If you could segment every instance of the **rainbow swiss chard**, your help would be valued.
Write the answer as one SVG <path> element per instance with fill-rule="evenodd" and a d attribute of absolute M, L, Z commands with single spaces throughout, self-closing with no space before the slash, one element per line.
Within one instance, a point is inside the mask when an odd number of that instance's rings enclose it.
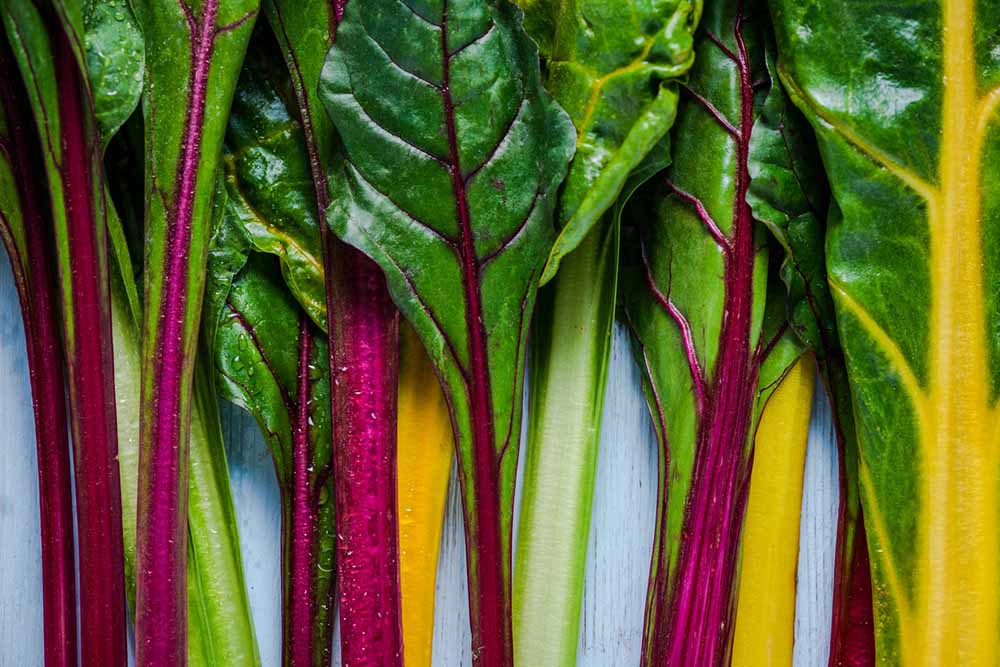
<path fill-rule="evenodd" d="M 858 486 L 858 453 L 853 413 L 842 347 L 838 338 L 832 297 L 828 286 L 824 246 L 829 195 L 813 134 L 802 114 L 791 104 L 774 67 L 773 47 L 768 49 L 767 60 L 770 88 L 751 136 L 749 169 L 751 180 L 747 198 L 755 217 L 766 225 L 785 251 L 780 275 L 788 290 L 789 325 L 805 346 L 812 349 L 831 405 L 839 453 L 840 491 L 831 640 L 830 665 L 868 665 L 874 662 L 871 586 Z"/>
<path fill-rule="evenodd" d="M 739 546 L 749 482 L 754 430 L 765 403 L 802 349 L 786 325 L 785 296 L 778 280 L 769 280 L 767 233 L 753 218 L 745 197 L 750 184 L 749 143 L 758 108 L 763 62 L 763 31 L 740 0 L 717 0 L 707 4 L 696 44 L 696 59 L 684 91 L 672 137 L 673 165 L 646 188 L 646 198 L 631 208 L 636 213 L 635 264 L 623 294 L 638 363 L 645 373 L 644 389 L 660 444 L 659 498 L 643 644 L 643 664 L 723 665 L 731 647 Z"/>
<path fill-rule="evenodd" d="M 81 655 L 84 664 L 125 665 L 125 602 L 120 484 L 117 458 L 117 447 L 106 221 L 106 203 L 100 130 L 110 134 L 129 114 L 128 102 L 109 110 L 108 80 L 98 77 L 92 86 L 84 44 L 97 51 L 108 34 L 86 28 L 102 27 L 102 12 L 88 7 L 86 18 L 82 4 L 59 0 L 48 3 L 5 3 L 2 8 L 4 26 L 22 76 L 40 140 L 52 214 L 59 297 L 62 307 L 62 330 L 70 404 L 70 422 L 73 436 L 80 571 Z M 123 20 L 120 30 L 106 29 L 120 40 L 128 37 L 128 22 Z M 129 59 L 108 58 L 113 62 L 124 62 L 127 71 Z"/>
<path fill-rule="evenodd" d="M 52 231 L 44 209 L 41 168 L 37 161 L 38 148 L 27 139 L 34 134 L 29 112 L 24 108 L 25 91 L 18 84 L 19 76 L 5 36 L 0 35 L 0 168 L 0 235 L 8 254 L 21 308 L 31 385 L 36 441 L 39 492 L 44 644 L 45 667 L 69 667 L 76 664 L 77 649 L 76 597 L 70 463 L 64 391 L 63 355 L 60 343 L 58 293 L 55 278 Z"/>
<path fill-rule="evenodd" d="M 877 660 L 883 664 L 992 664 L 1000 660 L 997 554 L 1000 549 L 996 479 L 998 467 L 997 379 L 998 375 L 996 270 L 995 171 L 998 84 L 992 64 L 998 37 L 984 28 L 1000 19 L 996 5 L 968 1 L 865 4 L 774 1 L 771 6 L 780 54 L 779 73 L 793 100 L 814 126 L 835 202 L 826 241 L 828 272 L 852 390 L 860 454 L 858 466 L 873 585 Z M 864 50 L 865 60 L 845 64 L 840 54 Z M 813 30 L 797 29 L 807 19 Z"/>
<path fill-rule="evenodd" d="M 335 494 L 341 600 L 342 653 L 346 662 L 372 661 L 387 665 L 401 659 L 395 478 L 397 315 L 384 289 L 381 271 L 361 254 L 338 241 L 331 234 L 325 218 L 329 196 L 325 178 L 336 133 L 314 93 L 331 35 L 302 27 L 320 25 L 331 31 L 337 22 L 333 5 L 317 3 L 271 3 L 265 8 L 287 66 L 285 71 L 277 54 L 251 59 L 253 85 L 241 89 L 237 112 L 229 125 L 234 142 L 257 141 L 259 146 L 243 146 L 233 158 L 252 178 L 244 181 L 262 216 L 243 225 L 257 250 L 278 255 L 289 288 L 318 325 L 327 329 L 332 368 L 337 369 L 331 396 L 337 473 L 333 478 Z M 265 164 L 277 167 L 267 173 L 281 173 L 279 189 L 252 171 Z M 258 56 L 268 52 L 269 36 L 261 35 L 257 43 Z M 333 308 L 328 322 L 327 303 Z"/>
<path fill-rule="evenodd" d="M 343 144 L 343 158 L 330 175 L 332 201 L 327 219 L 335 233 L 380 264 L 397 307 L 413 324 L 440 375 L 452 416 L 465 512 L 473 659 L 477 665 L 511 665 L 513 660 L 511 621 L 511 515 L 519 433 L 526 335 L 542 265 L 552 240 L 552 197 L 572 155 L 573 133 L 569 120 L 541 88 L 536 48 L 520 27 L 520 11 L 508 3 L 483 0 L 437 0 L 430 2 L 348 3 L 323 71 L 319 91 Z"/>
<path fill-rule="evenodd" d="M 210 229 L 211 207 L 226 120 L 238 72 L 259 7 L 256 0 L 190 2 L 186 0 L 136 0 L 134 7 L 147 42 L 158 46 L 148 52 L 143 107 L 146 134 L 145 305 L 143 329 L 137 571 L 136 657 L 139 665 L 182 665 L 186 647 L 185 565 L 187 542 L 187 458 L 193 377 Z"/>
<path fill-rule="evenodd" d="M 188 641 L 187 660 L 191 667 L 225 665 L 252 667 L 260 664 L 243 571 L 236 521 L 218 412 L 217 393 L 209 371 L 211 360 L 199 358 L 195 373 L 188 469 L 188 551 L 187 574 Z M 107 160 L 110 191 L 118 197 L 109 209 L 108 223 L 114 269 L 112 273 L 112 323 L 118 418 L 119 463 L 122 485 L 126 593 L 134 608 L 135 600 L 136 510 L 138 489 L 141 374 L 141 306 L 129 247 L 141 244 L 142 190 L 129 188 L 129 184 L 142 180 L 142 170 L 133 161 L 142 158 L 129 147 L 133 140 L 141 146 L 141 125 L 135 117 L 128 128 L 110 144 Z M 119 219 L 116 206 L 124 212 Z"/>
<path fill-rule="evenodd" d="M 534 325 L 528 437 L 514 585 L 514 631 L 518 664 L 573 665 L 576 658 L 585 561 L 603 400 L 616 307 L 620 208 L 610 211 L 617 198 L 622 203 L 641 182 L 668 164 L 669 154 L 664 137 L 675 119 L 678 99 L 675 79 L 687 72 L 693 60 L 692 34 L 700 13 L 700 2 L 685 0 L 657 4 L 615 0 L 583 0 L 571 3 L 525 0 L 526 22 L 547 63 L 547 89 L 568 112 L 577 129 L 577 149 L 558 203 L 559 236 L 541 280 L 556 279 L 541 291 Z"/>

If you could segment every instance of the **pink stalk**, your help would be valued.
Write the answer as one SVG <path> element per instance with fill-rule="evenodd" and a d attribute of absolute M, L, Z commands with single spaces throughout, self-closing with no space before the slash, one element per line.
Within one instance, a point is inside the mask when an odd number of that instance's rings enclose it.
<path fill-rule="evenodd" d="M 746 198 L 750 180 L 748 169 L 749 142 L 753 120 L 753 94 L 747 53 L 742 34 L 742 7 L 735 22 L 736 54 L 727 53 L 737 65 L 741 90 L 740 123 L 735 135 L 738 165 L 732 229 L 729 236 L 712 235 L 723 251 L 725 272 L 724 315 L 714 376 L 707 387 L 698 364 L 690 364 L 695 387 L 706 391 L 698 400 L 699 425 L 693 476 L 684 519 L 683 537 L 671 588 L 668 583 L 667 548 L 659 548 L 660 561 L 653 563 L 643 665 L 722 665 L 728 652 L 728 628 L 732 626 L 735 567 L 751 469 L 747 455 L 759 367 L 768 350 L 754 349 L 751 342 L 754 261 L 754 224 Z M 660 499 L 658 522 L 665 521 L 665 493 Z M 684 337 L 689 359 L 696 359 L 689 337 Z M 661 483 L 669 468 L 664 462 L 661 466 Z M 657 540 L 665 539 L 662 522 Z"/>
<path fill-rule="evenodd" d="M 202 296 L 188 294 L 196 181 L 202 156 L 201 141 L 212 52 L 219 29 L 215 26 L 219 0 L 205 0 L 199 20 L 187 14 L 192 40 L 189 108 L 181 140 L 174 199 L 167 215 L 165 262 L 162 280 L 163 287 L 155 331 L 144 331 L 144 336 L 154 347 L 151 368 L 144 369 L 137 530 L 136 664 L 142 667 L 171 667 L 185 664 L 187 640 L 186 569 L 187 537 L 187 446 L 190 424 L 190 399 L 196 338 L 188 332 L 197 329 L 197 317 L 189 314 L 189 299 Z"/>
<path fill-rule="evenodd" d="M 316 554 L 317 526 L 317 514 L 311 482 L 310 457 L 310 420 L 309 411 L 311 338 L 307 316 L 301 314 L 300 319 L 298 353 L 297 401 L 294 407 L 294 423 L 290 495 L 282 501 L 286 505 L 283 554 L 285 579 L 283 626 L 283 664 L 287 667 L 310 667 L 313 663 L 314 648 L 315 604 L 313 590 Z"/>
<path fill-rule="evenodd" d="M 0 231 L 9 255 L 21 306 L 30 376 L 35 427 L 39 487 L 44 649 L 44 667 L 69 667 L 77 663 L 75 570 L 69 449 L 65 403 L 63 360 L 60 342 L 57 292 L 51 228 L 42 211 L 44 205 L 37 187 L 44 177 L 37 162 L 38 151 L 29 146 L 28 138 L 35 130 L 22 106 L 27 97 L 24 91 L 12 89 L 18 76 L 5 40 L 0 47 L 0 103 L 6 116 L 9 135 L 0 139 L 0 149 L 13 170 L 19 194 L 25 243 L 23 257 L 14 243 L 9 221 L 0 216 Z"/>
<path fill-rule="evenodd" d="M 287 58 L 308 152 L 317 206 L 325 274 L 331 389 L 337 565 L 340 594 L 341 644 L 343 665 L 389 667 L 403 664 L 396 503 L 396 423 L 398 368 L 398 313 L 390 298 L 381 269 L 365 255 L 334 238 L 325 215 L 330 203 L 327 180 L 308 93 L 318 82 L 306 80 L 294 56 Z M 312 572 L 308 562 L 302 557 L 291 567 L 292 590 L 286 592 L 292 606 L 286 605 L 287 615 L 300 619 L 298 634 L 286 640 L 297 644 L 287 648 L 295 665 L 306 665 L 312 643 L 320 640 L 304 627 L 306 619 L 313 619 L 314 609 L 307 608 L 305 599 Z M 333 36 L 347 0 L 333 0 L 329 33 Z M 293 513 L 289 518 L 303 551 L 307 544 Z M 278 30 L 284 31 L 280 8 L 276 12 Z"/>
<path fill-rule="evenodd" d="M 396 450 L 398 359 L 398 314 L 390 298 L 381 269 L 360 252 L 337 241 L 333 257 L 334 274 L 331 385 L 333 407 L 334 479 L 336 503 L 337 553 L 343 664 L 352 667 L 389 667 L 402 664 L 402 644 L 396 503 Z"/>
<path fill-rule="evenodd" d="M 53 31 L 57 79 L 61 87 L 58 112 L 62 134 L 62 158 L 60 166 L 70 251 L 60 268 L 69 273 L 61 277 L 71 285 L 70 301 L 64 307 L 75 472 L 80 574 L 81 642 L 83 664 L 111 667 L 126 665 L 126 609 L 124 581 L 120 485 L 117 457 L 117 441 L 106 229 L 104 220 L 96 217 L 94 165 L 99 168 L 97 137 L 91 110 L 84 108 L 85 98 L 78 65 L 66 36 L 60 31 Z"/>

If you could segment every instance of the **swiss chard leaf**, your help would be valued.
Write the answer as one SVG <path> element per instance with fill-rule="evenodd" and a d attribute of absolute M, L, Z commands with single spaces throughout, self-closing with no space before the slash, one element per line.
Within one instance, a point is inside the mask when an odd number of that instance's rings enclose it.
<path fill-rule="evenodd" d="M 547 89 L 568 112 L 577 129 L 577 149 L 558 203 L 559 221 L 564 227 L 541 280 L 545 283 L 560 266 L 554 280 L 541 291 L 533 332 L 532 373 L 527 449 L 514 586 L 515 648 L 521 660 L 570 665 L 576 660 L 585 559 L 598 444 L 618 285 L 619 211 L 636 187 L 669 163 L 667 132 L 677 115 L 677 79 L 686 73 L 693 60 L 693 32 L 700 13 L 700 4 L 686 1 L 654 4 L 630 1 L 589 0 L 563 3 L 523 1 L 527 27 L 546 55 Z"/>
<path fill-rule="evenodd" d="M 258 8 L 258 1 L 136 0 L 133 5 L 147 43 L 158 45 L 148 51 L 143 106 L 146 136 L 146 258 L 144 274 L 145 303 L 142 349 L 142 394 L 139 490 L 136 644 L 137 662 L 181 663 L 185 652 L 185 560 L 187 539 L 185 470 L 191 409 L 192 387 L 210 230 L 212 201 L 226 121 L 239 70 Z"/>
<path fill-rule="evenodd" d="M 751 183 L 748 146 L 761 99 L 755 84 L 763 68 L 763 30 L 738 0 L 708 2 L 696 42 L 696 57 L 672 133 L 673 162 L 666 173 L 651 183 L 632 208 L 637 228 L 631 241 L 635 268 L 628 272 L 622 297 L 639 365 L 645 372 L 644 389 L 661 446 L 660 491 L 643 650 L 644 664 L 721 664 L 730 646 L 737 557 L 749 481 L 754 429 L 765 402 L 802 349 L 787 327 L 784 288 L 770 277 L 766 230 L 754 220 L 745 198 Z"/>
<path fill-rule="evenodd" d="M 874 658 L 870 585 L 858 484 L 858 454 L 854 420 L 843 353 L 837 334 L 833 300 L 828 286 L 824 247 L 829 195 L 813 134 L 805 119 L 788 98 L 775 71 L 773 48 L 768 49 L 767 60 L 770 88 L 751 136 L 749 171 L 752 179 L 747 198 L 755 217 L 766 225 L 785 251 L 780 275 L 788 290 L 788 322 L 803 344 L 813 350 L 833 411 L 839 451 L 840 496 L 830 665 L 855 664 Z"/>
<path fill-rule="evenodd" d="M 778 71 L 791 97 L 815 128 L 834 199 L 826 241 L 829 277 L 852 390 L 860 452 L 859 474 L 872 570 L 877 660 L 882 664 L 980 662 L 988 665 L 1000 660 L 998 582 L 1000 534 L 982 528 L 1000 522 L 995 483 L 999 466 L 997 390 L 1000 385 L 1000 320 L 996 285 L 997 225 L 998 75 L 994 57 L 1000 41 L 989 27 L 1000 20 L 1000 6 L 971 0 L 869 3 L 774 0 L 771 5 L 780 57 Z M 842 55 L 864 51 L 864 61 L 845 62 Z"/>
<path fill-rule="evenodd" d="M 344 144 L 344 157 L 332 176 L 329 222 L 336 234 L 374 259 L 384 269 L 393 300 L 418 331 L 441 377 L 453 417 L 465 507 L 473 644 L 477 664 L 510 665 L 513 658 L 510 621 L 511 515 L 519 433 L 525 343 L 539 275 L 552 239 L 552 198 L 573 151 L 573 130 L 567 117 L 542 91 L 535 47 L 520 27 L 520 11 L 506 3 L 483 0 L 436 0 L 431 2 L 349 3 L 323 71 L 319 92 Z"/>

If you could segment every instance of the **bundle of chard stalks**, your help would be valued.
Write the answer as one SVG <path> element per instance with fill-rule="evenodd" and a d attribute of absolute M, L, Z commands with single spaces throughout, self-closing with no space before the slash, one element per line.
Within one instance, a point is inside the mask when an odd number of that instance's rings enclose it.
<path fill-rule="evenodd" d="M 839 450 L 840 485 L 829 665 L 1000 665 L 1000 32 L 1000 3 L 993 0 L 44 0 L 0 0 L 0 229 L 21 303 L 36 425 L 46 666 L 125 667 L 130 616 L 138 667 L 252 667 L 261 663 L 244 578 L 218 405 L 220 395 L 252 413 L 269 447 L 280 489 L 282 665 L 371 667 L 430 666 L 435 580 L 447 486 L 455 460 L 464 517 L 473 666 L 561 667 L 576 664 L 587 545 L 603 536 L 588 533 L 614 323 L 628 328 L 659 450 L 658 493 L 641 652 L 644 667 L 791 666 L 804 456 L 815 383 L 830 400 Z M 516 541 L 513 500 L 519 456 L 525 472 Z M 519 455 L 524 393 L 528 392 L 524 452 Z"/>

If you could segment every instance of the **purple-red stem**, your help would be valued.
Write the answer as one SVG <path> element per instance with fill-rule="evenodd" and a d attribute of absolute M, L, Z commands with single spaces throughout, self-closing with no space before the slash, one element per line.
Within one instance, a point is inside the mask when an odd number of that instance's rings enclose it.
<path fill-rule="evenodd" d="M 287 57 L 303 128 L 316 198 L 325 276 L 331 390 L 337 566 L 340 595 L 341 645 L 343 665 L 354 667 L 403 665 L 396 504 L 396 424 L 398 369 L 398 313 L 390 298 L 381 269 L 365 255 L 332 237 L 325 214 L 329 204 L 328 184 L 307 92 L 311 84 L 305 81 L 293 54 Z M 295 639 L 307 644 L 290 649 L 298 661 L 315 654 L 310 644 L 320 639 L 311 635 Z M 337 0 L 331 3 L 329 32 L 332 38 L 346 2 Z M 306 582 L 306 564 L 301 562 L 291 576 L 300 580 L 292 594 L 298 597 L 312 590 L 298 588 Z M 275 8 L 282 32 L 280 8 Z M 306 611 L 289 609 L 289 615 Z"/>
<path fill-rule="evenodd" d="M 465 507 L 471 633 L 474 663 L 486 667 L 512 667 L 513 661 L 510 573 L 510 534 L 502 535 L 501 518 L 503 513 L 500 478 L 500 459 L 497 455 L 491 386 L 488 359 L 488 343 L 485 329 L 480 286 L 480 263 L 476 254 L 465 179 L 462 171 L 455 118 L 455 108 L 450 89 L 450 63 L 453 56 L 448 43 L 449 6 L 444 2 L 440 32 L 443 69 L 442 93 L 449 152 L 448 162 L 459 225 L 459 250 L 465 299 L 465 313 L 469 334 L 468 346 L 470 371 L 467 376 L 471 414 L 473 479 L 462 479 L 463 487 L 471 483 L 474 489 L 475 508 Z"/>
<path fill-rule="evenodd" d="M 60 85 L 59 116 L 62 133 L 61 177 L 67 220 L 67 235 L 71 242 L 68 270 L 72 293 L 71 304 L 64 304 L 71 419 L 74 447 L 80 579 L 81 657 L 83 665 L 120 666 L 126 665 L 126 614 L 120 480 L 118 466 L 112 342 L 105 220 L 97 218 L 94 197 L 103 195 L 94 189 L 97 137 L 92 112 L 84 107 L 84 93 L 77 62 L 65 34 L 58 29 L 54 33 L 56 75 Z"/>
<path fill-rule="evenodd" d="M 201 152 L 201 139 L 212 50 L 218 31 L 215 25 L 219 0 L 205 0 L 200 21 L 186 10 L 192 45 L 188 108 L 180 147 L 174 199 L 166 217 L 163 285 L 156 330 L 146 333 L 155 349 L 151 356 L 152 381 L 143 383 L 144 390 L 141 432 L 137 556 L 136 659 L 138 667 L 177 667 L 186 663 L 187 441 L 189 425 L 183 421 L 190 395 L 193 349 L 187 327 L 188 290 L 195 191 Z"/>
<path fill-rule="evenodd" d="M 316 557 L 317 515 L 311 483 L 311 452 L 309 402 L 311 383 L 310 377 L 311 339 L 308 320 L 302 313 L 299 326 L 297 396 L 294 415 L 293 444 L 290 478 L 290 488 L 282 501 L 286 504 L 283 553 L 285 578 L 284 585 L 282 664 L 288 667 L 309 667 L 313 666 L 315 618 L 314 579 Z"/>
<path fill-rule="evenodd" d="M 334 481 L 336 504 L 337 562 L 340 591 L 341 646 L 343 665 L 351 667 L 391 667 L 402 664 L 402 637 L 399 575 L 396 477 L 396 452 L 398 357 L 398 314 L 389 296 L 382 270 L 361 252 L 338 242 L 334 249 L 334 296 L 333 365 L 331 369 L 333 405 Z"/>
<path fill-rule="evenodd" d="M 18 74 L 5 39 L 0 42 L 0 73 L 0 100 L 8 121 L 9 139 L 0 140 L 0 146 L 13 170 L 22 212 L 26 257 L 19 257 L 17 246 L 11 242 L 7 247 L 21 304 L 30 377 L 35 427 L 39 488 L 44 648 L 44 667 L 70 667 L 77 663 L 76 597 L 70 464 L 63 364 L 59 330 L 59 299 L 55 277 L 54 241 L 50 224 L 43 212 L 44 203 L 38 187 L 44 177 L 37 162 L 38 150 L 29 146 L 28 139 L 35 130 L 22 104 L 27 97 L 23 90 L 13 90 Z M 8 220 L 0 220 L 10 233 Z"/>
<path fill-rule="evenodd" d="M 731 236 L 723 239 L 725 287 L 724 314 L 714 378 L 700 414 L 693 477 L 685 512 L 683 534 L 672 590 L 667 581 L 667 549 L 663 548 L 665 535 L 660 524 L 660 559 L 654 565 L 648 605 L 644 665 L 721 665 L 727 656 L 729 629 L 732 625 L 735 566 L 748 486 L 750 466 L 746 456 L 760 361 L 751 341 L 752 325 L 753 276 L 755 257 L 753 222 L 746 197 L 750 181 L 748 167 L 749 140 L 753 119 L 753 95 L 747 53 L 742 34 L 743 14 L 740 6 L 735 23 L 736 54 L 732 54 L 740 79 L 740 125 L 736 138 L 738 161 Z M 665 520 L 666 506 L 658 507 L 658 520 Z M 660 502 L 666 501 L 665 486 Z M 697 366 L 692 366 L 692 374 L 699 372 Z"/>
<path fill-rule="evenodd" d="M 828 667 L 872 667 L 875 663 L 875 643 L 871 576 L 866 535 L 860 504 L 853 515 L 847 501 L 849 479 L 845 451 L 848 445 L 839 415 L 851 409 L 844 395 L 837 390 L 841 385 L 835 381 L 846 376 L 842 358 L 834 360 L 827 359 L 821 366 L 835 421 L 839 455 L 839 479 L 841 498 L 839 507 L 832 612 L 831 643 Z M 848 544 L 848 530 L 851 523 L 855 526 L 852 542 Z"/>

